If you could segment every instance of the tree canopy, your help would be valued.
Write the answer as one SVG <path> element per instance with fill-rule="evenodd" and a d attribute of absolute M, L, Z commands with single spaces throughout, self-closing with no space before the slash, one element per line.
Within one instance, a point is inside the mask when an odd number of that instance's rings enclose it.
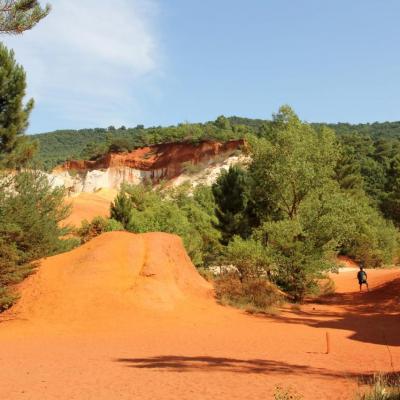
<path fill-rule="evenodd" d="M 28 125 L 28 119 L 34 104 L 33 99 L 24 104 L 24 99 L 26 91 L 26 78 L 24 70 L 21 66 L 16 63 L 13 51 L 6 48 L 5 44 L 0 43 L 0 165 L 11 167 L 22 166 L 27 160 L 31 158 L 35 150 L 35 145 L 24 136 L 25 131 Z"/>
<path fill-rule="evenodd" d="M 51 8 L 48 3 L 44 8 L 40 4 L 38 0 L 0 0 L 0 33 L 13 34 L 20 34 L 31 29 L 39 22 L 49 14 Z"/>

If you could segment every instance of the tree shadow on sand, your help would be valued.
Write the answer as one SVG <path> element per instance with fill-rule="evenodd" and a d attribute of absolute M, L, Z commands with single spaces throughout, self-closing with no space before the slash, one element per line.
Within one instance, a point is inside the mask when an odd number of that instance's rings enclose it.
<path fill-rule="evenodd" d="M 246 374 L 280 374 L 317 375 L 329 378 L 349 377 L 349 373 L 341 371 L 331 371 L 321 368 L 315 368 L 305 365 L 292 364 L 270 360 L 258 359 L 241 359 L 220 357 L 204 356 L 183 356 L 165 355 L 145 358 L 121 358 L 114 361 L 124 364 L 128 367 L 142 369 L 165 369 L 174 372 L 190 372 L 194 371 L 215 372 L 226 372 Z"/>
<path fill-rule="evenodd" d="M 346 330 L 354 332 L 349 337 L 350 339 L 363 342 L 391 346 L 400 346 L 400 278 L 399 278 L 380 286 L 369 292 L 336 294 L 320 298 L 312 311 L 293 310 L 289 315 L 268 316 L 268 318 L 284 323 L 290 323 L 306 325 L 313 327 L 320 328 Z M 337 312 L 329 311 L 323 307 L 326 305 L 334 305 L 342 307 Z"/>
<path fill-rule="evenodd" d="M 347 371 L 334 371 L 322 368 L 311 367 L 307 365 L 293 364 L 271 360 L 259 359 L 242 359 L 221 357 L 205 356 L 187 356 L 164 355 L 144 358 L 120 358 L 113 361 L 123 364 L 129 368 L 157 370 L 166 370 L 169 372 L 186 373 L 191 372 L 203 372 L 207 373 L 218 372 L 223 372 L 243 374 L 284 375 L 291 375 L 315 377 L 329 380 L 332 379 L 352 379 L 362 383 L 373 382 L 374 373 L 362 374 Z M 398 376 L 399 372 L 395 372 L 393 376 Z"/>

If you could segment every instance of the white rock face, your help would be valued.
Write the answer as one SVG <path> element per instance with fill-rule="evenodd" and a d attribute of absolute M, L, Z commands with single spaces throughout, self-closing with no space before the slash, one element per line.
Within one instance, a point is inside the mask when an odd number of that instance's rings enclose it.
<path fill-rule="evenodd" d="M 162 169 L 149 171 L 145 171 L 127 167 L 112 167 L 102 170 L 94 170 L 83 172 L 72 172 L 64 171 L 47 174 L 49 180 L 54 187 L 64 186 L 70 195 L 78 194 L 84 192 L 95 192 L 101 189 L 119 189 L 123 183 L 136 185 L 151 180 L 156 180 L 164 177 L 166 171 Z M 214 183 L 223 169 L 227 170 L 231 165 L 247 163 L 247 158 L 242 156 L 232 156 L 220 162 L 214 162 L 210 161 L 207 165 L 203 165 L 202 169 L 198 172 L 193 174 L 183 174 L 172 180 L 172 186 L 178 186 L 184 183 L 191 183 L 194 187 L 201 184 L 206 185 L 210 185 Z"/>
<path fill-rule="evenodd" d="M 249 162 L 249 157 L 241 156 L 232 156 L 221 162 L 215 163 L 211 162 L 200 171 L 196 173 L 192 174 L 187 174 L 185 173 L 176 178 L 172 182 L 172 186 L 179 186 L 185 183 L 190 183 L 194 187 L 201 185 L 210 186 L 215 183 L 218 177 L 223 170 L 228 170 L 231 166 L 240 164 L 241 165 L 245 165 Z"/>

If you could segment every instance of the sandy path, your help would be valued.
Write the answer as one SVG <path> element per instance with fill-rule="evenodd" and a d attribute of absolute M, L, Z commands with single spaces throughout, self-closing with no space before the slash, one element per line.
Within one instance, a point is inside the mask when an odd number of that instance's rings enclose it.
<path fill-rule="evenodd" d="M 106 315 L 104 310 L 96 315 L 84 317 L 96 323 L 82 324 L 79 320 L 51 322 L 42 319 L 0 322 L 0 399 L 58 400 L 169 399 L 271 399 L 276 385 L 292 386 L 307 399 L 352 399 L 358 385 L 356 376 L 391 369 L 390 355 L 396 369 L 400 369 L 400 329 L 399 304 L 400 270 L 369 271 L 371 292 L 359 294 L 353 271 L 343 272 L 336 278 L 339 293 L 320 304 L 305 304 L 299 310 L 285 309 L 275 317 L 251 316 L 235 310 L 219 306 L 206 296 L 184 297 L 169 307 L 150 308 L 133 306 L 130 313 L 119 313 L 117 309 Z M 325 335 L 328 330 L 333 347 L 330 354 L 325 354 Z M 185 282 L 177 284 L 178 289 L 185 291 L 192 278 L 188 275 Z M 76 263 L 85 258 L 82 250 L 71 258 Z M 153 266 L 152 255 L 147 254 L 141 260 Z M 129 237 L 118 237 L 120 243 Z M 56 258 L 57 264 L 62 265 L 62 259 Z M 148 284 L 145 293 L 152 293 Z M 173 256 L 165 249 L 167 258 Z M 101 242 L 103 250 L 107 242 Z"/>

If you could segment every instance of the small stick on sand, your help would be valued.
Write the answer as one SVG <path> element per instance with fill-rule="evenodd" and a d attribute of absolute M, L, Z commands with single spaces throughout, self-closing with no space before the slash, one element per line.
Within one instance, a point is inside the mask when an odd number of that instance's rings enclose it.
<path fill-rule="evenodd" d="M 326 332 L 326 354 L 329 354 L 330 352 L 330 337 L 329 332 Z"/>
<path fill-rule="evenodd" d="M 382 332 L 385 343 L 389 356 L 391 368 L 394 374 L 394 372 L 395 372 L 393 360 L 392 353 L 391 354 L 390 348 L 388 344 L 387 338 L 384 330 L 382 328 Z"/>

